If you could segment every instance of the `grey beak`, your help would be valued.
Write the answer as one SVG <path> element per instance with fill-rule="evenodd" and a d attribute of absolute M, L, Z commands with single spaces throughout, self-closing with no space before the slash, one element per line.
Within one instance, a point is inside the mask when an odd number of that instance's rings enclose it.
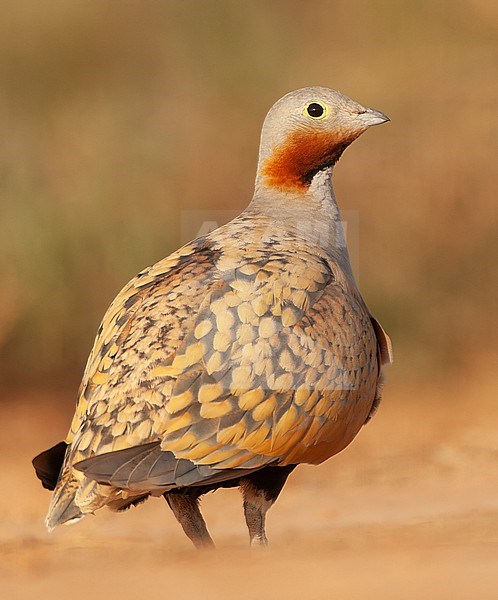
<path fill-rule="evenodd" d="M 385 114 L 377 110 L 368 108 L 363 112 L 358 115 L 358 118 L 364 126 L 372 126 L 384 123 L 391 120 Z"/>

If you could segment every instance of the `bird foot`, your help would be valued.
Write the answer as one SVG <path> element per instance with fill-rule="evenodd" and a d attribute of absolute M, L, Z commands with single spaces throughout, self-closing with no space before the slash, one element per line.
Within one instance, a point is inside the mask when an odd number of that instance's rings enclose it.
<path fill-rule="evenodd" d="M 258 535 L 256 536 L 255 536 L 251 539 L 250 544 L 251 548 L 264 548 L 268 547 L 268 540 L 265 535 Z"/>

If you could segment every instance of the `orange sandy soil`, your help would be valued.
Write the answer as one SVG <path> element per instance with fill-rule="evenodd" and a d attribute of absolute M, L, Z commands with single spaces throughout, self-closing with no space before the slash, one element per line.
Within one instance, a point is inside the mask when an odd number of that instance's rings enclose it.
<path fill-rule="evenodd" d="M 59 404 L 48 395 L 22 395 L 0 405 L 2 430 L 0 446 L 0 597 L 7 600 L 58 598 L 85 599 L 168 598 L 201 599 L 381 599 L 498 599 L 498 407 L 495 384 L 477 384 L 478 376 L 445 390 L 441 387 L 410 389 L 388 384 L 380 412 L 346 451 L 319 467 L 300 467 L 292 476 L 268 518 L 269 550 L 249 551 L 239 494 L 235 489 L 208 495 L 203 501 L 204 513 L 219 550 L 200 554 L 192 548 L 162 499 L 155 499 L 120 516 L 105 510 L 74 525 L 59 528 L 49 535 L 42 525 L 50 494 L 39 486 L 29 463 L 33 455 L 63 438 L 73 409 L 71 395 L 63 393 Z"/>

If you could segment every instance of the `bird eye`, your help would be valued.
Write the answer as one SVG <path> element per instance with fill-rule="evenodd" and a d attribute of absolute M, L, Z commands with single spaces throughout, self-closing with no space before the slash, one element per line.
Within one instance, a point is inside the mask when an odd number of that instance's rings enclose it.
<path fill-rule="evenodd" d="M 327 107 L 321 103 L 315 102 L 310 102 L 305 108 L 305 113 L 310 117 L 314 119 L 321 119 L 325 117 L 327 113 Z"/>

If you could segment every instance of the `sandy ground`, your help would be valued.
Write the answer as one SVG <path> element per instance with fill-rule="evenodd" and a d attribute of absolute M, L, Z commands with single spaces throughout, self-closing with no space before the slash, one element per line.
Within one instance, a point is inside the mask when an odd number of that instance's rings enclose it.
<path fill-rule="evenodd" d="M 51 395 L 25 395 L 0 405 L 2 427 L 0 477 L 0 597 L 7 600 L 28 598 L 117 599 L 152 597 L 198 599 L 264 598 L 309 599 L 416 599 L 498 599 L 498 409 L 495 385 L 476 384 L 478 377 L 448 388 L 404 389 L 388 385 L 379 414 L 346 451 L 319 467 L 301 467 L 294 473 L 268 518 L 269 550 L 249 551 L 239 495 L 235 490 L 220 491 L 205 498 L 202 506 L 218 550 L 199 554 L 189 544 L 161 498 L 119 516 L 104 510 L 76 525 L 60 528 L 49 535 L 42 525 L 50 494 L 39 486 L 29 463 L 33 455 L 63 438 L 72 410 L 71 395 L 62 393 L 65 404 L 54 404 Z"/>

